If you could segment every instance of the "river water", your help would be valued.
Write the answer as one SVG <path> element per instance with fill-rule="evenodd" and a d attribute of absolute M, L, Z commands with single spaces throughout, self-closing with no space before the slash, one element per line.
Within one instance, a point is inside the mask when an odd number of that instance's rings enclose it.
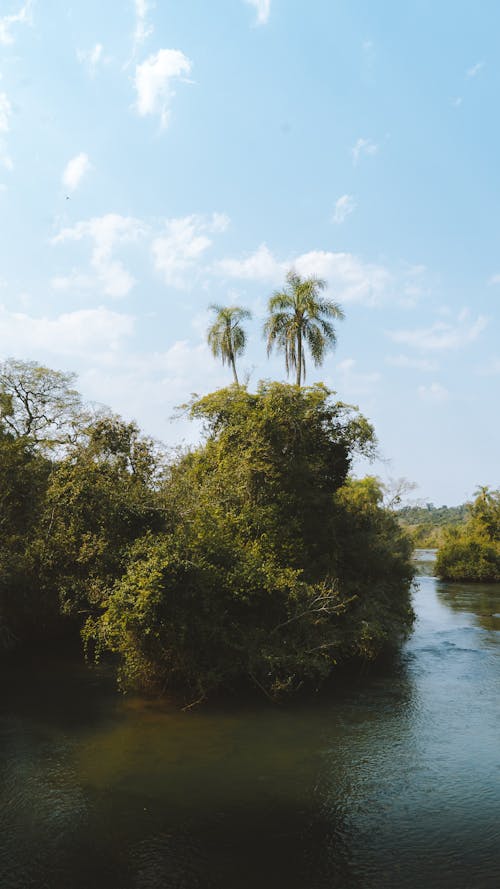
<path fill-rule="evenodd" d="M 206 708 L 183 713 L 161 704 L 117 696 L 109 680 L 68 657 L 4 664 L 0 681 L 0 889 L 310 889 L 422 889 L 500 889 L 500 587 L 439 583 L 432 575 L 432 554 L 418 553 L 421 575 L 413 601 L 418 618 L 413 634 L 397 661 L 348 683 L 312 702 L 277 708 L 260 701 L 230 709 Z"/>

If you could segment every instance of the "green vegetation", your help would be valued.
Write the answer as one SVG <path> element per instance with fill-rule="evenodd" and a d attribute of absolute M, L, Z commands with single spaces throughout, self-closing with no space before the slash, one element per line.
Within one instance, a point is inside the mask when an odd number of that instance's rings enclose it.
<path fill-rule="evenodd" d="M 315 277 L 303 278 L 292 270 L 287 274 L 285 289 L 274 293 L 268 301 L 268 318 L 264 326 L 264 333 L 267 339 L 268 355 L 275 345 L 284 353 L 286 372 L 296 370 L 296 383 L 299 387 L 306 374 L 305 346 L 308 346 L 315 365 L 318 366 L 322 364 L 326 350 L 336 345 L 336 334 L 331 319 L 341 320 L 344 316 L 342 309 L 337 303 L 321 298 L 320 293 L 326 286 L 326 281 Z"/>
<path fill-rule="evenodd" d="M 460 526 L 466 521 L 468 513 L 467 505 L 463 504 L 456 507 L 441 506 L 437 507 L 428 502 L 425 506 L 406 506 L 397 510 L 397 517 L 401 525 L 410 535 L 414 546 L 424 548 L 438 548 L 444 540 L 445 533 L 448 528 Z"/>
<path fill-rule="evenodd" d="M 468 518 L 463 526 L 447 529 L 438 553 L 436 569 L 439 576 L 447 580 L 481 582 L 500 582 L 500 490 L 492 491 L 487 487 L 483 487 L 478 490 L 474 503 L 468 505 Z"/>
<path fill-rule="evenodd" d="M 248 678 L 271 697 L 296 689 L 304 682 L 318 684 L 331 674 L 332 666 L 351 657 L 373 658 L 384 648 L 398 643 L 411 624 L 409 543 L 393 519 L 381 506 L 381 491 L 375 480 L 348 481 L 348 471 L 354 453 L 371 453 L 374 433 L 365 419 L 351 409 L 332 400 L 331 394 L 323 385 L 305 389 L 271 382 L 260 386 L 256 395 L 232 386 L 191 403 L 191 414 L 206 423 L 206 442 L 172 466 L 163 491 L 171 509 L 166 533 L 145 535 L 131 550 L 127 571 L 111 589 L 103 613 L 86 621 L 85 639 L 120 655 L 122 684 L 189 689 L 192 696 L 200 699 L 219 686 L 231 687 Z"/>
<path fill-rule="evenodd" d="M 284 352 L 287 371 L 296 369 L 297 385 L 262 382 L 254 394 L 239 384 L 235 359 L 244 352 L 246 337 L 242 324 L 250 312 L 238 307 L 211 306 L 216 315 L 206 337 L 214 355 L 232 368 L 235 384 L 189 403 L 190 416 L 202 422 L 205 437 L 198 447 L 167 460 L 162 448 L 117 416 L 85 407 L 70 375 L 31 363 L 9 361 L 0 366 L 0 649 L 52 640 L 64 633 L 81 633 L 88 658 L 114 658 L 122 688 L 169 690 L 199 701 L 216 690 L 251 683 L 272 698 L 327 681 L 336 665 L 353 659 L 371 660 L 399 643 L 411 626 L 411 543 L 390 510 L 383 506 L 383 489 L 376 479 L 353 480 L 348 474 L 355 456 L 372 457 L 376 446 L 373 428 L 355 408 L 337 401 L 325 386 L 300 387 L 305 373 L 305 345 L 318 365 L 336 338 L 331 319 L 344 317 L 339 306 L 319 296 L 326 283 L 289 272 L 285 290 L 271 297 L 265 330 L 269 351 L 275 344 Z"/>
<path fill-rule="evenodd" d="M 198 700 L 216 689 L 252 682 L 271 697 L 328 679 L 334 665 L 352 658 L 370 659 L 399 642 L 413 622 L 409 594 L 412 575 L 409 542 L 382 503 L 382 492 L 376 479 L 351 480 L 348 472 L 355 454 L 371 455 L 376 444 L 372 427 L 355 409 L 341 403 L 321 384 L 308 388 L 264 382 L 255 394 L 235 385 L 191 402 L 190 414 L 204 422 L 206 439 L 199 447 L 168 462 L 160 448 L 118 417 L 86 410 L 72 387 L 72 378 L 38 366 L 9 363 L 10 383 L 1 391 L 0 460 L 1 541 L 0 548 L 0 647 L 52 640 L 59 633 L 82 631 L 88 656 L 110 653 L 116 659 L 122 688 L 169 689 Z M 28 405 L 17 393 L 29 375 L 39 382 Z M 28 427 L 23 411 L 48 420 Z M 69 397 L 65 414 L 64 387 Z"/>
<path fill-rule="evenodd" d="M 230 366 L 232 370 L 235 384 L 239 385 L 236 367 L 236 357 L 243 353 L 246 345 L 246 334 L 241 324 L 242 321 L 250 318 L 251 314 L 248 310 L 236 306 L 226 307 L 214 304 L 209 307 L 217 316 L 207 332 L 207 340 L 214 357 L 221 357 L 222 363 Z"/>

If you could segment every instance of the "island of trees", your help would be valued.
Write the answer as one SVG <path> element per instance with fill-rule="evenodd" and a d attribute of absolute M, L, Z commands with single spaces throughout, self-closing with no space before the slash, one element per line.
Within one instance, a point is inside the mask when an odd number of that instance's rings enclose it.
<path fill-rule="evenodd" d="M 474 501 L 468 505 L 466 521 L 461 525 L 447 528 L 438 551 L 436 570 L 439 576 L 446 580 L 480 582 L 500 582 L 500 490 L 492 490 L 485 485 L 479 489 Z"/>
<path fill-rule="evenodd" d="M 284 290 L 271 296 L 264 332 L 268 349 L 282 350 L 287 371 L 295 374 L 295 384 L 263 381 L 253 393 L 239 382 L 236 363 L 244 348 L 246 309 L 213 305 L 214 318 L 207 337 L 214 355 L 230 367 L 234 382 L 226 388 L 190 401 L 185 410 L 203 425 L 203 440 L 196 448 L 171 455 L 121 417 L 83 405 L 72 376 L 29 362 L 5 361 L 0 370 L 0 650 L 37 644 L 52 646 L 65 634 L 80 633 L 87 659 L 108 658 L 115 662 L 121 688 L 176 692 L 188 702 L 202 700 L 218 689 L 235 689 L 248 682 L 273 699 L 307 685 L 314 689 L 331 677 L 336 665 L 355 659 L 370 660 L 399 644 L 411 627 L 411 542 L 392 513 L 383 507 L 381 486 L 375 478 L 353 479 L 349 473 L 355 455 L 371 456 L 377 446 L 373 428 L 357 409 L 342 402 L 324 385 L 304 386 L 307 349 L 316 365 L 335 342 L 334 321 L 343 318 L 340 306 L 322 297 L 325 282 L 289 273 Z"/>

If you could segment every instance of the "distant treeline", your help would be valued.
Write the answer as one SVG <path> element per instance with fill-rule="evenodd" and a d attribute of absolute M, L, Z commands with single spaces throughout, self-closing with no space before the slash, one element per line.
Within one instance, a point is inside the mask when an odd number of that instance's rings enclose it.
<path fill-rule="evenodd" d="M 468 516 L 468 504 L 463 504 L 453 507 L 444 506 L 437 507 L 428 502 L 425 506 L 407 506 L 397 510 L 397 517 L 402 526 L 411 536 L 413 542 L 416 547 L 423 547 L 438 548 L 443 539 L 443 533 L 446 528 L 459 526 L 465 522 Z"/>

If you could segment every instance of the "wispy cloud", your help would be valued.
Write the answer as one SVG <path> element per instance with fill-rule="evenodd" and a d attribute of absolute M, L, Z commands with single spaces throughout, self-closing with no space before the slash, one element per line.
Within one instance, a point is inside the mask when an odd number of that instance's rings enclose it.
<path fill-rule="evenodd" d="M 62 181 L 68 191 L 73 192 L 78 188 L 84 176 L 92 167 L 87 153 L 80 153 L 68 162 L 63 172 Z"/>
<path fill-rule="evenodd" d="M 10 119 L 12 112 L 11 104 L 5 92 L 0 92 L 0 133 L 7 133 L 10 129 Z"/>
<path fill-rule="evenodd" d="M 241 259 L 227 258 L 219 261 L 213 266 L 214 273 L 227 277 L 245 280 L 267 281 L 271 284 L 281 285 L 287 272 L 292 266 L 300 274 L 306 276 L 315 275 L 326 279 L 329 285 L 343 302 L 359 303 L 366 305 L 376 305 L 385 298 L 391 281 L 391 274 L 382 266 L 364 262 L 352 254 L 315 250 L 284 260 L 278 260 L 264 243 L 255 252 Z"/>
<path fill-rule="evenodd" d="M 452 97 L 451 103 L 453 107 L 457 108 L 461 106 L 463 102 L 463 98 L 461 96 L 457 96 L 453 98 Z"/>
<path fill-rule="evenodd" d="M 379 146 L 370 139 L 359 138 L 351 150 L 352 159 L 355 166 L 358 164 L 360 159 L 363 155 L 368 156 L 372 156 L 378 152 Z"/>
<path fill-rule="evenodd" d="M 254 7 L 256 11 L 256 25 L 265 25 L 269 21 L 271 6 L 271 0 L 245 0 L 246 3 Z"/>
<path fill-rule="evenodd" d="M 435 361 L 421 358 L 416 358 L 402 354 L 394 356 L 387 356 L 385 359 L 385 363 L 394 367 L 411 369 L 425 371 L 435 371 L 438 365 Z"/>
<path fill-rule="evenodd" d="M 350 397 L 371 394 L 382 378 L 382 375 L 378 371 L 370 372 L 359 371 L 356 360 L 352 358 L 348 358 L 338 362 L 336 369 L 342 380 L 342 390 Z"/>
<path fill-rule="evenodd" d="M 20 8 L 18 12 L 0 17 L 0 45 L 9 45 L 14 43 L 14 37 L 12 31 L 15 25 L 32 24 L 32 9 L 33 5 L 32 0 L 27 0 L 27 2 Z"/>
<path fill-rule="evenodd" d="M 424 401 L 436 404 L 441 404 L 449 399 L 449 391 L 443 386 L 436 382 L 434 382 L 428 385 L 422 385 L 418 387 L 418 396 Z"/>
<path fill-rule="evenodd" d="M 149 56 L 143 63 L 136 66 L 135 79 L 135 86 L 137 94 L 136 109 L 141 116 L 152 115 L 159 115 L 162 128 L 166 127 L 169 121 L 171 99 L 174 94 L 173 83 L 177 80 L 186 80 L 192 70 L 192 63 L 181 51 L 172 49 L 160 49 L 157 53 Z"/>
<path fill-rule="evenodd" d="M 468 310 L 463 310 L 455 322 L 438 321 L 429 327 L 410 330 L 389 331 L 388 336 L 395 342 L 401 343 L 423 351 L 444 351 L 462 348 L 468 344 L 477 340 L 486 327 L 488 322 L 486 317 L 480 315 L 472 322 Z"/>
<path fill-rule="evenodd" d="M 106 215 L 79 222 L 75 226 L 63 229 L 52 241 L 53 245 L 73 241 L 78 241 L 88 238 L 94 243 L 91 255 L 91 266 L 97 278 L 97 282 L 103 293 L 111 297 L 118 298 L 126 296 L 134 286 L 135 280 L 121 262 L 112 256 L 115 248 L 128 243 L 137 242 L 147 233 L 147 229 L 141 221 L 132 217 L 125 217 L 118 214 L 106 214 Z"/>
<path fill-rule="evenodd" d="M 8 353 L 14 343 L 17 352 L 21 354 L 43 351 L 53 352 L 61 356 L 74 357 L 116 351 L 122 341 L 132 335 L 134 328 L 134 320 L 132 316 L 114 312 L 103 307 L 81 310 L 62 314 L 54 318 L 31 316 L 25 313 L 11 312 L 0 305 L 0 342 L 3 354 Z"/>
<path fill-rule="evenodd" d="M 11 158 L 8 153 L 6 142 L 4 137 L 10 131 L 10 120 L 12 112 L 11 104 L 5 92 L 0 92 L 0 166 L 4 167 L 9 171 L 13 169 L 13 163 Z"/>
<path fill-rule="evenodd" d="M 485 61 L 479 61 L 466 70 L 466 75 L 467 79 L 475 78 L 485 66 Z"/>
<path fill-rule="evenodd" d="M 353 213 L 356 208 L 356 203 L 352 195 L 346 194 L 338 198 L 335 204 L 335 210 L 331 221 L 336 224 L 342 224 L 349 215 Z"/>
<path fill-rule="evenodd" d="M 499 285 L 500 283 L 500 273 L 495 273 L 489 278 L 488 283 L 490 285 Z"/>
<path fill-rule="evenodd" d="M 188 276 L 192 277 L 195 267 L 212 243 L 212 234 L 224 232 L 229 223 L 229 219 L 224 214 L 214 213 L 211 217 L 207 218 L 195 215 L 179 218 L 170 219 L 165 222 L 164 231 L 153 240 L 152 247 L 155 268 L 161 275 L 166 284 L 182 289 L 187 286 Z"/>
<path fill-rule="evenodd" d="M 97 43 L 89 50 L 77 50 L 77 58 L 80 63 L 85 65 L 91 75 L 95 74 L 99 65 L 105 64 L 110 62 L 110 58 L 104 55 L 104 48 L 101 43 Z"/>
<path fill-rule="evenodd" d="M 151 23 L 149 23 L 147 17 L 151 7 L 150 3 L 146 0 L 135 0 L 135 9 L 136 19 L 133 40 L 133 53 L 136 54 L 138 49 L 143 45 L 148 38 L 153 33 L 154 29 Z"/>

